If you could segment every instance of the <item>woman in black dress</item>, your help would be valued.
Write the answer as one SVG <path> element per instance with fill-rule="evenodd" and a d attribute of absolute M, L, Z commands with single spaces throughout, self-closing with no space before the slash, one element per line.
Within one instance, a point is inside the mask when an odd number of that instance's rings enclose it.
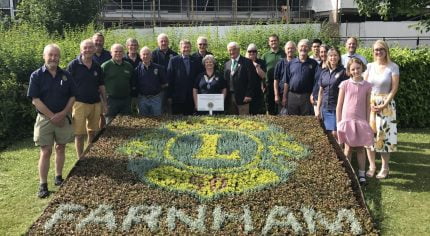
<path fill-rule="evenodd" d="M 193 90 L 193 95 L 196 112 L 197 110 L 197 94 L 223 94 L 225 99 L 227 92 L 227 85 L 225 80 L 220 74 L 215 71 L 216 61 L 213 55 L 207 55 L 202 59 L 202 63 L 205 68 L 204 72 L 199 74 L 196 79 Z M 198 112 L 198 114 L 204 115 L 208 114 L 208 112 Z M 214 112 L 214 114 L 222 114 L 225 112 Z"/>

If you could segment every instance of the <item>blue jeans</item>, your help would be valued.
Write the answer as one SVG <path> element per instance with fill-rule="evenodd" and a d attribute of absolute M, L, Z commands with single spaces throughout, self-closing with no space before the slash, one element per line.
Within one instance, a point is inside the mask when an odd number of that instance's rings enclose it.
<path fill-rule="evenodd" d="M 151 96 L 151 95 L 147 96 L 143 95 L 139 95 L 138 100 L 138 105 L 139 115 L 148 116 L 161 116 L 162 112 L 162 106 L 163 92 L 160 92 L 159 94 Z"/>

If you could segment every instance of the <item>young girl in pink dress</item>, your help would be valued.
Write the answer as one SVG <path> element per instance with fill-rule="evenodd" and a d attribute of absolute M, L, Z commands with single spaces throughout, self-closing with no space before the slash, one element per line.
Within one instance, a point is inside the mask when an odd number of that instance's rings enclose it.
<path fill-rule="evenodd" d="M 358 174 L 360 184 L 366 184 L 365 171 L 366 158 L 364 146 L 373 146 L 373 132 L 369 124 L 370 110 L 370 100 L 372 85 L 363 79 L 362 74 L 366 67 L 360 59 L 352 58 L 347 65 L 347 72 L 351 78 L 342 82 L 340 86 L 338 101 L 336 109 L 337 130 L 339 143 L 344 143 L 345 145 L 344 153 L 349 161 L 351 158 L 351 153 L 353 146 L 357 151 L 357 156 L 359 168 Z"/>

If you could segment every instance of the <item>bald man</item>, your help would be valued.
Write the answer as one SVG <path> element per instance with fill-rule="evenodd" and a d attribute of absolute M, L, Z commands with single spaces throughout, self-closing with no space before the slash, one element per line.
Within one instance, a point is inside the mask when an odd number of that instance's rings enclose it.
<path fill-rule="evenodd" d="M 105 83 L 107 98 L 107 105 L 108 107 L 106 115 L 106 123 L 109 123 L 117 114 L 127 115 L 131 114 L 131 80 L 133 72 L 133 66 L 128 62 L 124 60 L 124 47 L 120 44 L 113 44 L 111 47 L 111 54 L 112 58 L 104 63 L 101 66 Z"/>

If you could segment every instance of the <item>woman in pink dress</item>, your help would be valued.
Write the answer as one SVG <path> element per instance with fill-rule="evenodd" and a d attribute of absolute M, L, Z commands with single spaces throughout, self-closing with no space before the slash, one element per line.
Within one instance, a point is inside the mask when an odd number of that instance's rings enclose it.
<path fill-rule="evenodd" d="M 338 101 L 336 109 L 336 116 L 338 131 L 338 139 L 340 144 L 344 143 L 345 145 L 344 153 L 350 162 L 352 148 L 356 148 L 359 168 L 358 174 L 360 184 L 366 184 L 365 171 L 366 158 L 364 146 L 369 146 L 373 145 L 373 133 L 369 124 L 370 104 L 370 100 L 372 85 L 363 79 L 362 74 L 366 67 L 360 59 L 352 58 L 347 65 L 347 71 L 351 79 L 341 82 L 340 87 Z"/>

